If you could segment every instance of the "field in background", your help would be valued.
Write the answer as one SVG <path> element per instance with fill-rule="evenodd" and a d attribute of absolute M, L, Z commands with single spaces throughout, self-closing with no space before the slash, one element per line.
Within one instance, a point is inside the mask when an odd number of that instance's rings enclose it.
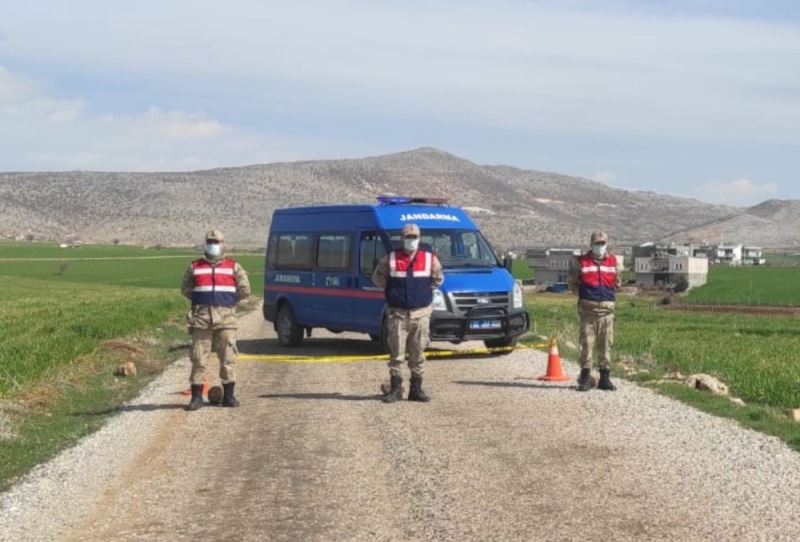
<path fill-rule="evenodd" d="M 0 276 L 4 283 L 3 301 L 0 307 L 0 491 L 15 478 L 97 428 L 125 401 L 130 399 L 170 361 L 186 354 L 189 342 L 183 315 L 189 303 L 179 292 L 182 275 L 197 252 L 185 249 L 149 249 L 121 246 L 84 246 L 69 248 L 40 244 L 0 244 Z M 263 255 L 255 253 L 234 254 L 249 273 L 255 296 L 260 295 L 263 278 Z M 135 361 L 139 372 L 136 378 L 119 378 L 113 372 L 122 361 Z"/>
<path fill-rule="evenodd" d="M 717 376 L 731 388 L 731 395 L 742 398 L 752 409 L 738 412 L 749 418 L 743 421 L 748 425 L 782 437 L 795 447 L 800 447 L 800 427 L 786 420 L 782 413 L 783 409 L 800 407 L 800 326 L 794 317 L 758 315 L 716 314 L 664 310 L 650 300 L 633 297 L 619 299 L 616 315 L 613 361 L 618 375 L 621 362 L 649 372 L 641 373 L 635 378 L 646 380 L 660 379 L 665 372 L 678 370 L 685 374 L 701 372 Z M 568 356 L 576 357 L 575 347 L 578 343 L 578 321 L 575 296 L 561 294 L 537 294 L 528 296 L 527 301 L 534 318 L 537 335 L 558 336 L 560 346 Z M 709 398 L 697 392 L 697 401 L 722 401 L 708 410 L 735 417 L 737 407 L 730 406 L 725 399 Z M 675 394 L 683 399 L 694 390 L 676 388 Z M 762 421 L 771 427 L 760 427 Z"/>
<path fill-rule="evenodd" d="M 694 303 L 796 306 L 800 306 L 800 267 L 730 267 L 716 266 L 709 269 L 708 284 L 692 290 L 685 296 L 685 301 Z"/>

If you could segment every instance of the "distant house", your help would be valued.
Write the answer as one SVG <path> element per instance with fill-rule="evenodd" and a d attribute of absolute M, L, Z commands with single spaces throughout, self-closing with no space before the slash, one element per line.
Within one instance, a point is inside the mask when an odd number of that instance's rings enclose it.
<path fill-rule="evenodd" d="M 743 246 L 740 244 L 722 244 L 717 246 L 715 252 L 714 263 L 721 265 L 734 266 L 742 265 L 742 252 Z"/>
<path fill-rule="evenodd" d="M 696 250 L 690 245 L 657 245 L 649 243 L 638 247 L 634 247 L 635 258 L 634 263 L 635 279 L 636 283 L 645 286 L 652 286 L 674 284 L 682 277 L 686 279 L 689 289 L 704 285 L 707 281 L 709 260 L 707 258 L 694 256 Z"/>
<path fill-rule="evenodd" d="M 549 248 L 547 249 L 533 249 L 526 251 L 526 259 L 533 273 L 533 283 L 537 285 L 547 286 L 551 286 L 556 283 L 562 283 L 567 282 L 570 267 L 576 256 L 581 254 L 580 249 L 574 248 Z"/>
<path fill-rule="evenodd" d="M 534 275 L 533 284 L 549 287 L 557 283 L 567 283 L 570 268 L 577 257 L 583 253 L 579 248 L 549 248 L 547 249 L 531 249 L 526 252 L 526 259 Z M 624 268 L 625 255 L 614 253 L 620 269 Z"/>
<path fill-rule="evenodd" d="M 742 249 L 742 265 L 747 266 L 758 266 L 763 265 L 767 262 L 762 256 L 762 248 L 753 246 L 744 246 Z"/>

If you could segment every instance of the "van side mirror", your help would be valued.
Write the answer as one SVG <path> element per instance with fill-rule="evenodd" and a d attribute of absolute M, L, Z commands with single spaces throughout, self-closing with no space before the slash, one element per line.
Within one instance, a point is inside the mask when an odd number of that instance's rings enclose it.
<path fill-rule="evenodd" d="M 503 267 L 510 273 L 512 272 L 513 266 L 513 259 L 508 257 L 504 257 L 506 258 L 503 258 Z"/>

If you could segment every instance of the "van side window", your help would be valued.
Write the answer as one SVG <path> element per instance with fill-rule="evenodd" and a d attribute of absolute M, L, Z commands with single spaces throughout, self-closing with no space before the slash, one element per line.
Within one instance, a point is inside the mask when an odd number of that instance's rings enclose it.
<path fill-rule="evenodd" d="M 316 266 L 320 268 L 331 269 L 348 269 L 350 266 L 350 257 L 351 239 L 349 235 L 341 234 L 320 234 L 316 259 Z"/>
<path fill-rule="evenodd" d="M 311 266 L 312 242 L 312 237 L 308 234 L 295 234 L 285 233 L 278 235 L 277 241 L 276 258 L 276 268 L 281 269 L 309 269 Z"/>
<path fill-rule="evenodd" d="M 381 238 L 377 232 L 365 232 L 361 234 L 360 255 L 360 271 L 362 275 L 371 276 L 378 263 L 385 256 L 386 251 Z"/>

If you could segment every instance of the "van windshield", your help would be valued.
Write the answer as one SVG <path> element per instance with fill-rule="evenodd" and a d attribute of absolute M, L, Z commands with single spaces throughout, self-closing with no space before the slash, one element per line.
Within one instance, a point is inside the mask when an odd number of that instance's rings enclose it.
<path fill-rule="evenodd" d="M 419 246 L 424 249 L 430 249 L 436 254 L 444 268 L 473 267 L 495 267 L 500 265 L 498 259 L 488 243 L 478 231 L 472 230 L 429 229 L 423 230 Z M 390 231 L 390 238 L 393 248 L 397 249 L 402 247 L 401 231 Z"/>

